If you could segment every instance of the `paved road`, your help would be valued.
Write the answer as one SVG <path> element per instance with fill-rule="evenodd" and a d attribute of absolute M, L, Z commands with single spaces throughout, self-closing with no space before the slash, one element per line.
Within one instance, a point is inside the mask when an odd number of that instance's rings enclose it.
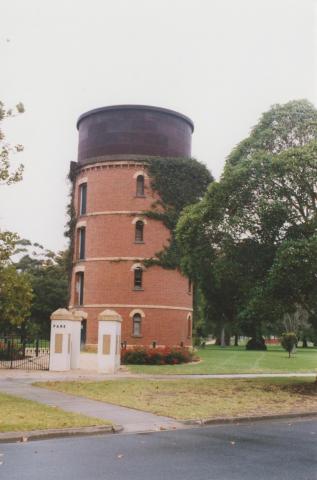
<path fill-rule="evenodd" d="M 195 429 L 143 434 L 111 435 L 95 437 L 82 437 L 14 444 L 0 444 L 0 478 L 14 480 L 163 480 L 317 480 L 317 418 L 303 421 L 284 422 L 260 422 L 252 424 L 204 427 Z"/>

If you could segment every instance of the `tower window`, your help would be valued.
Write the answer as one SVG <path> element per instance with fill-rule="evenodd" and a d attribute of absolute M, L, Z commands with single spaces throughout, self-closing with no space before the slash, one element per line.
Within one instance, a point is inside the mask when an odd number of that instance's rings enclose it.
<path fill-rule="evenodd" d="M 139 174 L 136 180 L 136 196 L 144 196 L 144 176 Z"/>
<path fill-rule="evenodd" d="M 135 336 L 141 336 L 141 316 L 140 314 L 136 314 L 133 316 L 133 320 L 132 335 Z"/>
<path fill-rule="evenodd" d="M 80 185 L 79 190 L 79 211 L 80 215 L 82 215 L 86 214 L 87 208 L 87 183 L 84 183 Z"/>
<path fill-rule="evenodd" d="M 84 293 L 84 272 L 78 272 L 76 273 L 75 284 L 75 304 L 80 306 L 83 305 Z"/>
<path fill-rule="evenodd" d="M 142 289 L 142 276 L 143 272 L 141 267 L 136 267 L 134 271 L 134 289 L 139 290 L 137 289 Z"/>
<path fill-rule="evenodd" d="M 79 228 L 78 233 L 78 242 L 79 246 L 78 251 L 78 256 L 80 260 L 86 259 L 85 258 L 85 248 L 86 238 L 85 240 L 86 234 L 86 229 L 84 228 Z"/>
<path fill-rule="evenodd" d="M 143 238 L 144 224 L 142 221 L 138 221 L 136 222 L 135 231 L 135 242 L 139 243 L 143 243 Z"/>

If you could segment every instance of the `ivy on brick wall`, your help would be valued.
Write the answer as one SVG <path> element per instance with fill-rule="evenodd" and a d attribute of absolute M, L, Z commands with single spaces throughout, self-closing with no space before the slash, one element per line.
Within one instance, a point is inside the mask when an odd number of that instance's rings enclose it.
<path fill-rule="evenodd" d="M 69 280 L 70 283 L 73 263 L 74 246 L 75 238 L 75 229 L 77 220 L 74 205 L 74 193 L 76 173 L 74 167 L 69 170 L 68 179 L 70 181 L 70 185 L 69 202 L 66 208 L 67 220 L 65 227 L 64 236 L 69 239 L 69 245 L 67 251 L 66 258 L 66 262 Z"/>
<path fill-rule="evenodd" d="M 185 206 L 199 201 L 205 192 L 209 183 L 213 181 L 213 177 L 205 165 L 192 158 L 151 158 L 145 161 L 151 181 L 151 188 L 158 194 L 159 199 L 152 204 L 152 209 L 144 213 L 148 217 L 160 221 L 169 229 L 171 233 L 169 245 L 161 251 L 156 253 L 156 258 L 142 262 L 147 266 L 149 266 L 157 264 L 165 268 L 172 269 L 178 268 L 180 262 L 178 250 L 174 234 L 174 231 L 181 212 Z M 76 221 L 75 209 L 73 205 L 74 187 L 77 170 L 75 163 L 70 169 L 69 178 L 71 184 L 70 199 L 67 209 L 67 214 L 68 220 L 66 226 L 65 235 L 70 241 L 67 259 L 69 275 L 71 275 L 74 246 L 74 240 Z"/>
<path fill-rule="evenodd" d="M 185 206 L 195 203 L 203 196 L 209 184 L 213 181 L 213 177 L 205 165 L 192 158 L 150 158 L 146 163 L 149 175 L 151 179 L 151 187 L 158 195 L 161 198 L 152 204 L 152 209 L 146 212 L 147 217 L 163 222 L 166 227 L 171 231 L 170 244 L 160 252 L 156 252 L 156 258 L 144 262 L 146 266 L 157 264 L 165 268 L 174 269 L 179 267 L 180 259 L 174 233 L 177 222 L 181 212 Z"/>

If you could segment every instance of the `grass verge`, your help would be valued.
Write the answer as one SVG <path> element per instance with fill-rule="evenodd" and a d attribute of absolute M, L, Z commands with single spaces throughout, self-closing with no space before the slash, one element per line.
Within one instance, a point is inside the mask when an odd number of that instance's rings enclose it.
<path fill-rule="evenodd" d="M 83 396 L 88 398 L 146 411 L 182 420 L 191 419 L 253 416 L 317 411 L 317 384 L 314 380 L 305 378 L 282 378 L 266 379 L 229 379 L 155 380 L 120 380 L 97 382 L 54 382 L 36 383 L 36 385 L 67 393 Z"/>
<path fill-rule="evenodd" d="M 280 346 L 269 346 L 267 351 L 248 351 L 243 347 L 229 347 L 223 348 L 215 346 L 209 346 L 203 349 L 199 349 L 197 353 L 202 362 L 189 364 L 156 366 L 150 365 L 127 365 L 128 370 L 133 373 L 150 374 L 218 374 L 245 373 L 280 373 L 295 372 L 299 373 L 312 372 L 317 372 L 317 348 L 298 348 L 295 354 L 288 358 L 288 354 Z"/>
<path fill-rule="evenodd" d="M 62 428 L 82 427 L 87 426 L 104 425 L 111 424 L 109 422 L 77 414 L 66 412 L 58 408 L 44 405 L 17 397 L 0 393 L 0 432 L 30 431 L 35 430 Z"/>

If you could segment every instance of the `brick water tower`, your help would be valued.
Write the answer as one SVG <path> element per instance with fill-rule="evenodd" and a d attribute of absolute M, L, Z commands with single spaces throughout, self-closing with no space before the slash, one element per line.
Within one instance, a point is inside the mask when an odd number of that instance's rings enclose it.
<path fill-rule="evenodd" d="M 107 308 L 115 310 L 122 316 L 122 341 L 129 345 L 152 345 L 154 341 L 157 346 L 191 345 L 192 323 L 192 294 L 188 280 L 177 270 L 168 270 L 156 265 L 145 267 L 144 260 L 152 258 L 168 244 L 170 232 L 162 222 L 149 218 L 146 214 L 158 198 L 152 188 L 145 160 L 155 157 L 187 157 L 191 157 L 191 138 L 194 127 L 192 121 L 184 115 L 168 109 L 135 105 L 121 105 L 95 109 L 81 115 L 77 124 L 79 135 L 78 162 L 72 164 L 74 183 L 74 205 L 76 217 L 70 308 L 84 311 L 86 315 L 83 331 L 83 340 L 88 344 L 97 344 L 98 314 Z"/>

